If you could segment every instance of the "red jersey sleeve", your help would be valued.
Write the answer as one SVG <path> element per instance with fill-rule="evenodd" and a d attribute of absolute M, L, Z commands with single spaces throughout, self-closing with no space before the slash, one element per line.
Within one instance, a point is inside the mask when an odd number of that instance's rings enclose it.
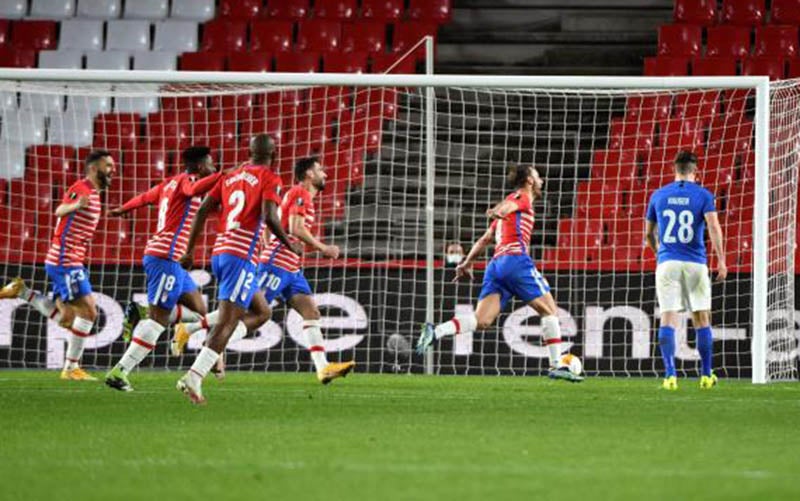
<path fill-rule="evenodd" d="M 66 190 L 62 199 L 62 203 L 72 203 L 82 196 L 86 196 L 90 194 L 90 192 L 86 185 L 83 181 L 78 181 L 72 185 Z"/>
<path fill-rule="evenodd" d="M 188 176 L 183 181 L 181 189 L 184 196 L 191 197 L 199 196 L 211 190 L 216 186 L 223 173 L 219 172 L 193 182 Z"/>
<path fill-rule="evenodd" d="M 217 182 L 216 182 L 206 196 L 212 199 L 219 203 L 221 202 L 222 196 L 222 179 L 226 176 L 220 176 Z"/>
<path fill-rule="evenodd" d="M 135 197 L 126 202 L 122 207 L 126 212 L 146 205 L 152 205 L 158 203 L 164 183 L 162 182 L 152 188 L 146 192 Z"/>
<path fill-rule="evenodd" d="M 294 195 L 293 200 L 290 200 L 289 215 L 306 216 L 308 211 L 307 209 L 311 203 L 311 199 L 308 192 L 299 192 L 299 189 Z"/>
<path fill-rule="evenodd" d="M 512 200 L 517 204 L 519 211 L 529 211 L 532 207 L 531 200 L 528 194 L 524 193 L 517 193 L 512 196 Z"/>
<path fill-rule="evenodd" d="M 281 201 L 280 192 L 281 194 L 282 182 L 279 176 L 265 170 L 264 171 L 262 181 L 263 186 L 262 195 L 263 200 L 275 202 L 274 203 L 280 207 Z"/>

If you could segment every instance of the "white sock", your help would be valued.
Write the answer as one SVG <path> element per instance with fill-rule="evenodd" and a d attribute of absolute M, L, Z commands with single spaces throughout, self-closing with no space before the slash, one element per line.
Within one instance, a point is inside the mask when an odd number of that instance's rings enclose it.
<path fill-rule="evenodd" d="M 435 327 L 435 335 L 436 339 L 440 339 L 445 336 L 454 335 L 462 333 L 474 332 L 477 327 L 477 317 L 473 314 L 467 314 L 465 315 L 456 315 L 449 321 L 442 323 Z"/>
<path fill-rule="evenodd" d="M 20 293 L 19 297 L 27 302 L 44 316 L 56 322 L 60 322 L 61 316 L 57 308 L 55 302 L 46 296 L 39 292 L 31 289 L 23 288 Z"/>
<path fill-rule="evenodd" d="M 68 341 L 64 369 L 73 369 L 78 367 L 83 353 L 85 339 L 90 335 L 93 326 L 93 322 L 83 318 L 76 316 L 71 327 L 71 333 Z"/>
<path fill-rule="evenodd" d="M 125 375 L 129 374 L 147 355 L 154 348 L 157 341 L 160 336 L 166 328 L 154 320 L 148 318 L 139 322 L 133 332 L 132 336 L 132 340 L 123 356 L 120 360 L 118 364 Z"/>
<path fill-rule="evenodd" d="M 189 377 L 195 378 L 197 383 L 201 383 L 211 369 L 216 363 L 220 355 L 205 345 L 200 352 L 188 372 Z"/>
<path fill-rule="evenodd" d="M 544 339 L 547 346 L 550 364 L 551 367 L 557 367 L 560 359 L 561 351 L 561 335 L 559 319 L 556 315 L 549 315 L 541 318 L 541 323 Z"/>
<path fill-rule="evenodd" d="M 196 332 L 200 330 L 209 330 L 217 323 L 219 314 L 218 309 L 209 313 L 204 317 L 200 318 L 197 320 L 186 324 L 186 327 L 190 334 L 194 334 Z"/>
<path fill-rule="evenodd" d="M 178 322 L 198 322 L 202 320 L 202 316 L 196 312 L 190 309 L 179 304 L 174 307 L 170 314 L 169 321 L 172 324 Z"/>
<path fill-rule="evenodd" d="M 328 363 L 323 345 L 323 337 L 320 326 L 320 320 L 305 320 L 303 323 L 303 330 L 305 334 L 309 348 L 310 355 L 316 370 L 318 372 L 322 371 L 328 364 Z"/>
<path fill-rule="evenodd" d="M 229 344 L 242 339 L 246 336 L 248 332 L 247 328 L 243 322 L 239 321 L 228 342 Z"/>

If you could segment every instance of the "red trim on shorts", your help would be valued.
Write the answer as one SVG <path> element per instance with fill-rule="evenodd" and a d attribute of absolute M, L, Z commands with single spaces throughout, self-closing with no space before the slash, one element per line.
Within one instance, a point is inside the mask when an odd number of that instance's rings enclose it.
<path fill-rule="evenodd" d="M 90 333 L 85 333 L 78 331 L 74 329 L 70 329 L 71 333 L 77 336 L 82 338 L 86 338 L 90 336 Z"/>
<path fill-rule="evenodd" d="M 452 320 L 456 328 L 456 334 L 460 334 L 461 332 L 461 325 L 460 321 L 456 318 L 454 317 Z"/>
<path fill-rule="evenodd" d="M 155 345 L 148 343 L 145 341 L 137 337 L 133 337 L 131 341 L 150 350 L 154 349 Z"/>
<path fill-rule="evenodd" d="M 176 304 L 176 322 L 180 322 L 182 318 L 182 307 L 179 303 L 177 306 Z"/>
<path fill-rule="evenodd" d="M 53 319 L 58 315 L 59 311 L 57 307 L 54 307 L 53 311 L 48 318 Z"/>
<path fill-rule="evenodd" d="M 553 339 L 549 339 L 545 340 L 545 344 L 549 346 L 549 345 L 554 344 L 560 343 L 562 341 L 561 338 L 551 338 Z"/>
<path fill-rule="evenodd" d="M 324 348 L 322 346 L 318 345 L 314 345 L 309 348 L 310 353 L 311 352 L 324 352 Z"/>

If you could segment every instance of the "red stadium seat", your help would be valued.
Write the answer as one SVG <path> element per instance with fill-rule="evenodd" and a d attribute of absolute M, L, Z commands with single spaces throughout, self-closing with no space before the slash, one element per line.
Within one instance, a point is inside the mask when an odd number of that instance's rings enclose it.
<path fill-rule="evenodd" d="M 441 24 L 446 24 L 452 19 L 452 0 L 410 0 L 408 12 L 409 19 L 417 21 Z"/>
<path fill-rule="evenodd" d="M 309 0 L 281 0 L 279 1 L 271 1 L 267 2 L 267 15 L 272 18 L 287 19 L 297 20 L 308 16 L 310 12 L 310 4 Z"/>
<path fill-rule="evenodd" d="M 357 4 L 356 0 L 315 0 L 314 5 L 314 13 L 315 17 L 322 18 L 342 20 L 347 20 L 356 17 L 357 9 Z"/>
<path fill-rule="evenodd" d="M 338 118 L 339 112 L 350 109 L 350 89 L 342 87 L 314 87 L 309 88 L 304 98 L 303 112 L 310 114 L 327 113 L 331 115 L 334 119 Z"/>
<path fill-rule="evenodd" d="M 626 121 L 641 122 L 661 121 L 666 119 L 671 115 L 672 95 L 663 94 L 649 94 L 635 95 L 627 98 L 625 113 L 625 117 Z"/>
<path fill-rule="evenodd" d="M 753 122 L 744 118 L 744 115 L 740 114 L 729 113 L 719 117 L 713 121 L 709 130 L 708 147 L 708 155 L 727 154 L 737 154 L 746 153 L 751 147 L 753 140 Z"/>
<path fill-rule="evenodd" d="M 608 245 L 601 249 L 601 258 L 604 265 L 620 269 L 640 269 L 645 259 L 645 233 L 646 225 L 644 217 L 646 209 L 644 204 L 640 213 L 631 214 L 631 217 L 614 219 L 607 225 L 609 230 Z M 646 191 L 641 191 L 644 195 L 649 196 Z"/>
<path fill-rule="evenodd" d="M 781 80 L 784 76 L 784 58 L 763 56 L 761 57 L 754 57 L 748 58 L 743 61 L 743 66 L 742 75 L 765 75 L 769 76 L 770 80 Z"/>
<path fill-rule="evenodd" d="M 8 207 L 17 209 L 24 208 L 24 212 L 31 212 L 33 213 L 44 212 L 48 213 L 53 211 L 54 197 L 54 193 L 53 186 L 47 183 L 36 182 L 36 180 L 26 179 L 12 179 L 8 184 L 9 195 L 8 198 Z M 59 200 L 63 193 L 58 191 Z"/>
<path fill-rule="evenodd" d="M 293 24 L 291 21 L 275 20 L 264 20 L 251 23 L 250 32 L 251 36 L 250 41 L 250 47 L 252 51 L 281 52 L 292 51 L 293 29 Z"/>
<path fill-rule="evenodd" d="M 697 153 L 704 148 L 704 140 L 702 124 L 698 121 L 688 120 L 681 118 L 669 119 L 665 124 L 661 124 L 660 137 L 660 146 L 671 149 L 686 149 Z M 675 158 L 673 155 L 668 155 L 666 159 L 670 161 Z"/>
<path fill-rule="evenodd" d="M 638 176 L 638 167 L 636 163 L 636 155 L 634 151 L 629 150 L 611 149 L 613 150 L 598 149 L 593 152 L 591 168 L 591 174 L 592 180 L 604 180 L 608 182 L 615 182 L 623 180 L 631 180 Z"/>
<path fill-rule="evenodd" d="M 577 210 L 576 215 L 582 217 L 613 217 L 619 209 L 621 205 L 621 196 L 620 192 L 615 185 L 605 183 L 602 181 L 582 181 L 578 183 L 575 203 Z"/>
<path fill-rule="evenodd" d="M 794 26 L 769 25 L 756 28 L 756 42 L 754 54 L 756 56 L 790 57 L 794 57 L 798 55 L 798 28 Z"/>
<path fill-rule="evenodd" d="M 729 119 L 738 120 L 742 120 L 744 115 L 747 113 L 753 114 L 755 110 L 754 106 L 755 93 L 750 89 L 729 89 L 724 92 L 725 99 L 724 102 L 724 110 Z"/>
<path fill-rule="evenodd" d="M 319 64 L 320 58 L 319 53 L 309 52 L 303 53 L 280 53 L 276 55 L 276 71 L 283 72 L 294 72 L 303 73 L 319 71 Z"/>
<path fill-rule="evenodd" d="M 392 52 L 397 53 L 405 53 L 418 43 L 426 36 L 432 36 L 436 39 L 437 26 L 433 24 L 410 22 L 396 24 L 394 28 L 394 32 Z M 424 53 L 424 47 L 420 46 L 420 53 Z"/>
<path fill-rule="evenodd" d="M 10 35 L 11 21 L 7 19 L 0 19 L 0 46 L 4 46 L 10 42 Z"/>
<path fill-rule="evenodd" d="M 332 138 L 331 123 L 327 114 L 315 114 L 310 116 L 306 115 L 299 115 L 293 121 L 292 126 L 295 145 L 310 151 L 320 151 L 325 143 Z"/>
<path fill-rule="evenodd" d="M 363 184 L 364 151 L 360 149 L 340 149 L 338 150 L 329 152 L 323 159 L 323 165 L 326 169 L 329 179 L 338 183 L 345 183 L 352 188 Z"/>
<path fill-rule="evenodd" d="M 703 165 L 699 166 L 699 175 L 700 183 L 706 188 L 714 193 L 727 192 L 736 178 L 736 168 L 732 163 L 722 164 L 721 159 L 731 160 L 731 156 L 716 156 L 709 160 Z"/>
<path fill-rule="evenodd" d="M 247 20 L 255 18 L 260 15 L 263 5 L 262 0 L 221 0 L 219 4 L 218 11 L 219 17 L 241 20 Z"/>
<path fill-rule="evenodd" d="M 54 21 L 37 21 L 17 21 L 13 23 L 13 44 L 15 48 L 20 49 L 47 50 L 51 50 L 57 48 L 57 27 L 58 23 Z"/>
<path fill-rule="evenodd" d="M 0 67 L 32 68 L 36 66 L 36 51 L 34 50 L 18 49 L 8 46 L 4 47 L 0 47 Z"/>
<path fill-rule="evenodd" d="M 269 72 L 272 68 L 272 54 L 268 53 L 246 52 L 233 52 L 228 55 L 228 62 L 227 66 L 229 71 L 264 72 Z"/>
<path fill-rule="evenodd" d="M 361 4 L 362 8 L 361 16 L 364 18 L 386 21 L 396 21 L 400 19 L 404 11 L 404 0 L 362 0 Z"/>
<path fill-rule="evenodd" d="M 348 73 L 366 73 L 368 68 L 368 54 L 365 52 L 351 52 L 347 53 L 333 53 L 323 54 L 323 69 L 325 72 Z"/>
<path fill-rule="evenodd" d="M 247 23 L 244 21 L 220 20 L 208 21 L 203 27 L 202 41 L 200 50 L 207 52 L 219 51 L 223 52 L 238 51 L 247 51 Z"/>
<path fill-rule="evenodd" d="M 235 150 L 237 147 L 237 123 L 233 121 L 223 112 L 217 111 L 213 111 L 208 114 L 208 119 L 204 122 L 194 122 L 192 130 L 193 140 L 193 144 L 203 144 L 209 147 L 214 151 L 227 150 Z"/>
<path fill-rule="evenodd" d="M 123 176 L 128 177 L 134 174 L 136 178 L 145 179 L 151 182 L 160 181 L 171 174 L 169 154 L 164 149 L 152 149 L 148 147 L 146 148 L 139 148 L 134 151 L 130 155 L 126 154 Z M 180 163 L 180 157 L 177 162 Z M 179 165 L 178 171 L 181 170 Z"/>
<path fill-rule="evenodd" d="M 244 147 L 249 146 L 250 139 L 257 134 L 265 133 L 271 135 L 279 148 L 287 142 L 284 139 L 284 133 L 283 120 L 279 115 L 270 116 L 266 116 L 262 113 L 254 113 L 253 119 L 241 123 L 240 140 L 240 145 Z"/>
<path fill-rule="evenodd" d="M 789 60 L 788 78 L 800 78 L 800 59 L 796 58 Z"/>
<path fill-rule="evenodd" d="M 723 0 L 721 12 L 721 21 L 726 24 L 745 26 L 752 26 L 762 24 L 766 16 L 766 11 L 765 0 Z"/>
<path fill-rule="evenodd" d="M 680 94 L 675 98 L 675 116 L 684 120 L 690 119 L 700 124 L 702 129 L 706 128 L 716 116 L 719 111 L 719 105 L 721 98 L 721 91 L 694 91 Z"/>
<path fill-rule="evenodd" d="M 378 116 L 373 116 L 366 120 L 357 120 L 349 116 L 343 114 L 341 122 L 339 124 L 339 142 L 337 146 L 340 148 L 350 148 L 363 150 L 369 153 L 377 152 L 380 147 L 382 139 L 382 118 Z"/>
<path fill-rule="evenodd" d="M 1 256 L 7 262 L 34 262 L 37 257 L 33 251 L 36 247 L 36 238 L 35 217 L 34 213 L 25 211 L 20 211 L 15 208 L 0 207 L 0 224 L 2 224 L 6 238 L 4 237 L 3 252 L 8 254 Z"/>
<path fill-rule="evenodd" d="M 356 120 L 371 117 L 380 117 L 386 119 L 395 119 L 397 110 L 397 93 L 395 89 L 389 88 L 379 88 L 374 87 L 366 89 L 357 89 L 355 95 L 355 116 Z"/>
<path fill-rule="evenodd" d="M 674 22 L 681 23 L 709 26 L 716 23 L 717 15 L 717 0 L 676 0 L 674 8 Z"/>
<path fill-rule="evenodd" d="M 623 203 L 621 207 L 621 217 L 625 217 L 629 216 L 637 219 L 645 215 L 649 200 L 650 194 L 646 185 L 641 178 L 631 180 L 624 179 L 618 186 L 622 193 L 622 197 Z"/>
<path fill-rule="evenodd" d="M 800 25 L 800 0 L 772 0 L 771 5 L 771 22 L 775 24 L 794 25 Z"/>
<path fill-rule="evenodd" d="M 702 27 L 694 25 L 675 24 L 673 25 L 663 25 L 659 27 L 658 40 L 658 56 L 696 56 L 700 54 L 702 43 Z"/>
<path fill-rule="evenodd" d="M 181 70 L 190 71 L 225 71 L 225 66 L 226 56 L 224 52 L 187 52 L 180 55 L 179 65 Z"/>
<path fill-rule="evenodd" d="M 193 114 L 192 110 L 164 110 L 148 115 L 146 128 L 148 140 L 151 145 L 157 145 L 166 150 L 182 150 L 192 144 L 192 118 Z"/>
<path fill-rule="evenodd" d="M 579 218 L 575 219 L 559 219 L 557 240 L 560 258 L 565 258 L 569 263 L 579 265 L 599 261 L 600 249 L 604 246 L 605 232 L 604 225 L 601 220 Z"/>
<path fill-rule="evenodd" d="M 104 113 L 96 116 L 94 120 L 94 138 L 93 142 L 94 146 L 101 147 L 113 150 L 132 150 L 139 139 L 140 133 L 141 115 L 130 113 Z"/>
<path fill-rule="evenodd" d="M 689 59 L 685 57 L 659 56 L 655 57 L 646 57 L 644 63 L 644 76 L 685 76 L 689 74 L 688 68 L 689 64 Z"/>
<path fill-rule="evenodd" d="M 692 74 L 696 76 L 735 76 L 737 73 L 737 59 L 730 57 L 708 57 L 704 58 L 698 58 L 693 61 L 692 66 Z"/>
<path fill-rule="evenodd" d="M 29 147 L 26 151 L 26 165 L 25 178 L 39 179 L 42 182 L 55 182 L 60 185 L 62 180 L 76 180 L 81 174 L 76 157 L 76 152 L 73 147 L 60 145 L 38 145 Z"/>
<path fill-rule="evenodd" d="M 297 41 L 297 50 L 302 52 L 311 51 L 336 51 L 340 50 L 341 44 L 341 34 L 342 28 L 340 23 L 336 21 L 321 19 L 313 19 L 300 22 L 299 25 Z"/>
<path fill-rule="evenodd" d="M 750 52 L 750 29 L 746 27 L 734 26 L 719 26 L 708 28 L 706 55 L 716 57 L 729 57 L 740 58 L 748 56 Z"/>
<path fill-rule="evenodd" d="M 207 96 L 199 95 L 194 96 L 178 97 L 162 97 L 160 102 L 162 110 L 178 110 L 182 111 L 189 110 L 204 110 L 208 108 L 208 103 Z"/>
<path fill-rule="evenodd" d="M 409 74 L 413 74 L 417 72 L 419 58 L 409 55 L 400 59 L 398 54 L 377 53 L 372 55 L 371 73 Z"/>
<path fill-rule="evenodd" d="M 380 22 L 376 22 L 360 21 L 360 22 L 344 24 L 342 32 L 342 45 L 341 50 L 344 52 L 355 52 L 366 51 L 373 54 L 384 52 L 386 45 L 386 25 Z"/>
<path fill-rule="evenodd" d="M 608 136 L 608 149 L 624 149 L 636 151 L 646 151 L 652 149 L 656 122 L 643 120 L 633 120 L 622 118 L 615 118 L 611 120 Z"/>

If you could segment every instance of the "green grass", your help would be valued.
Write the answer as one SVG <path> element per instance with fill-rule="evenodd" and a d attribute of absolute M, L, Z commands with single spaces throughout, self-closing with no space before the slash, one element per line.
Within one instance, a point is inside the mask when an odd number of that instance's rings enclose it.
<path fill-rule="evenodd" d="M 510 499 L 798 499 L 800 462 L 800 384 L 761 386 L 723 380 L 713 391 L 700 391 L 695 380 L 682 380 L 678 393 L 659 392 L 657 379 L 592 379 L 577 386 L 530 377 L 444 377 L 355 375 L 322 388 L 310 375 L 232 374 L 223 384 L 207 383 L 208 406 L 195 408 L 173 388 L 179 373 L 139 373 L 132 380 L 137 391 L 125 395 L 96 383 L 63 383 L 54 372 L 0 372 L 0 499 L 206 499 L 292 499 L 337 500 L 444 499 L 500 501 Z"/>

